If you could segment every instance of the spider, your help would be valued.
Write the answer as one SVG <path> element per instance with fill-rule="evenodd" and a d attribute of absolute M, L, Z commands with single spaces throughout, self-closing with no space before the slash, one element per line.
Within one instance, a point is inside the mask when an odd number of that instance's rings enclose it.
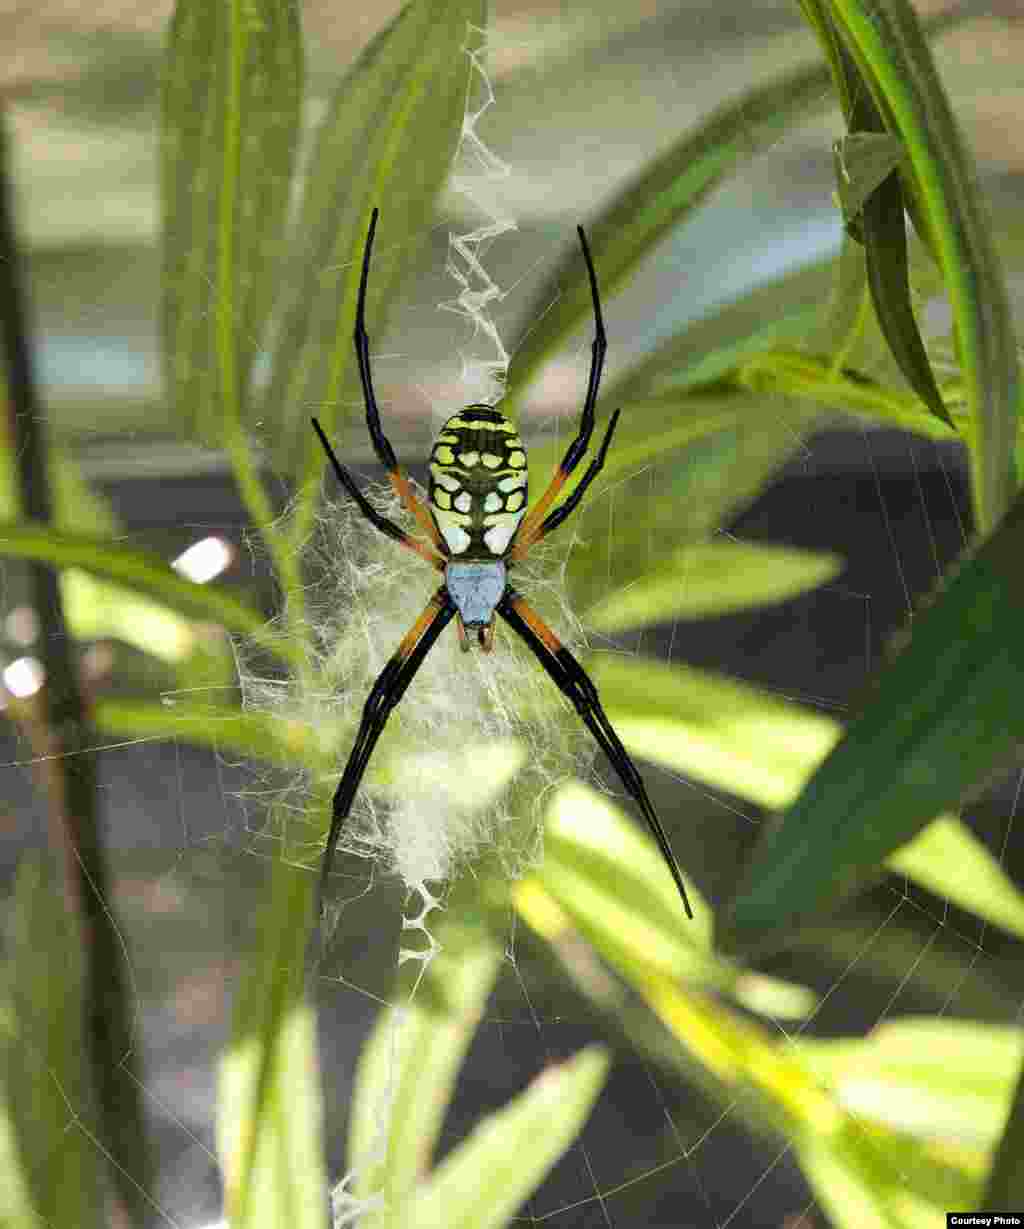
<path fill-rule="evenodd" d="M 496 613 L 523 640 L 587 726 L 646 819 L 672 875 L 688 918 L 693 916 L 679 868 L 641 777 L 603 711 L 596 688 L 576 659 L 509 583 L 509 572 L 531 547 L 567 520 L 603 466 L 619 416 L 618 410 L 612 415 L 598 451 L 570 495 L 556 509 L 548 510 L 588 449 L 595 424 L 595 408 L 606 346 L 596 275 L 582 226 L 577 228 L 590 283 L 595 324 L 589 380 L 579 429 L 542 497 L 527 511 L 527 466 L 524 446 L 513 424 L 494 406 L 469 404 L 446 421 L 433 445 L 430 462 L 429 511 L 414 493 L 382 429 L 372 384 L 365 306 L 372 248 L 379 210 L 374 207 L 365 244 L 357 306 L 354 339 L 371 441 L 397 495 L 427 536 L 430 544 L 415 539 L 374 509 L 335 454 L 316 417 L 311 421 L 338 479 L 368 521 L 380 531 L 431 563 L 445 578 L 374 683 L 366 701 L 356 739 L 333 799 L 333 815 L 318 882 L 317 918 L 322 920 L 325 889 L 340 833 L 384 726 L 444 628 L 454 619 L 462 650 L 469 651 L 474 637 L 484 653 L 493 650 Z"/>

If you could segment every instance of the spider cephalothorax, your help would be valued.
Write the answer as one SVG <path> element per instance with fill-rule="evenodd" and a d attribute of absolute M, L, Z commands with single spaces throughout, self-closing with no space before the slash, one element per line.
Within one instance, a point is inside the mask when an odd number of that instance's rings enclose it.
<path fill-rule="evenodd" d="M 469 649 L 471 630 L 485 651 L 492 649 L 496 614 L 527 644 L 549 676 L 574 706 L 644 815 L 673 877 L 688 916 L 692 916 L 681 874 L 640 776 L 602 708 L 596 688 L 572 654 L 509 583 L 509 570 L 539 541 L 569 517 L 602 467 L 620 414 L 612 414 L 599 449 L 571 493 L 557 508 L 549 509 L 589 448 L 606 343 L 596 277 L 582 226 L 578 231 L 589 278 L 595 322 L 590 374 L 579 429 L 540 500 L 528 510 L 526 452 L 513 424 L 494 406 L 470 404 L 445 422 L 431 452 L 428 507 L 415 495 L 381 427 L 372 381 L 365 318 L 365 299 L 378 209 L 373 210 L 364 253 L 354 335 L 370 438 L 396 492 L 430 542 L 413 537 L 375 509 L 337 459 L 316 418 L 312 420 L 333 469 L 366 518 L 382 532 L 431 563 L 445 579 L 379 676 L 367 699 L 354 746 L 334 797 L 332 821 L 318 883 L 318 919 L 322 917 L 324 891 L 339 835 L 383 727 L 443 629 L 455 618 L 462 648 Z"/>

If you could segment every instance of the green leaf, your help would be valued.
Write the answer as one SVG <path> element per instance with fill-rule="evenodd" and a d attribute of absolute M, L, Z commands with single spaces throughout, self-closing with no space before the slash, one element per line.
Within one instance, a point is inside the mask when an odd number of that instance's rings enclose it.
<path fill-rule="evenodd" d="M 726 176 L 759 153 L 773 146 L 795 122 L 819 107 L 830 80 L 828 68 L 820 62 L 786 74 L 725 103 L 648 165 L 608 203 L 587 227 L 603 300 L 609 301 L 647 255 L 668 232 L 688 217 Z M 577 244 L 567 244 L 565 252 L 538 290 L 522 318 L 530 323 L 543 317 L 544 329 L 529 328 L 514 348 L 516 396 L 526 387 L 543 361 L 592 313 L 590 289 Z"/>
<path fill-rule="evenodd" d="M 592 1044 L 565 1061 L 549 1067 L 505 1108 L 490 1115 L 443 1161 L 420 1192 L 379 1223 L 389 1229 L 435 1229 L 443 1224 L 447 1229 L 501 1229 L 512 1222 L 519 1208 L 538 1186 L 583 1127 L 606 1080 L 610 1062 L 606 1049 Z"/>
<path fill-rule="evenodd" d="M 1008 1114 L 1017 1070 L 1024 1056 L 1024 1041 L 1019 1028 L 977 1020 L 925 1017 L 883 1021 L 866 1039 L 846 1040 L 796 1039 L 793 1044 L 799 1057 L 835 1090 L 842 1103 L 855 1113 L 914 1135 L 973 1143 L 990 1149 L 1001 1133 Z"/>
<path fill-rule="evenodd" d="M 859 219 L 866 201 L 897 167 L 902 157 L 902 147 L 897 139 L 884 132 L 860 131 L 850 133 L 833 144 L 834 163 L 837 187 L 845 222 L 849 233 L 863 242 Z M 857 234 L 849 229 L 857 224 Z"/>
<path fill-rule="evenodd" d="M 855 214 L 864 248 L 868 285 L 879 324 L 892 354 L 905 378 L 935 416 L 952 427 L 952 422 L 941 397 L 912 310 L 901 175 L 882 171 L 888 160 L 902 161 L 902 146 L 886 132 L 882 116 L 871 100 L 867 86 L 847 56 L 844 61 L 848 68 L 856 94 L 850 118 L 852 131 L 837 158 L 837 179 L 842 195 L 845 184 L 853 187 L 860 200 L 859 208 L 853 207 L 854 193 L 849 191 L 850 201 L 843 200 L 848 221 Z M 870 179 L 876 180 L 873 188 L 866 187 Z"/>
<path fill-rule="evenodd" d="M 870 88 L 875 102 L 907 152 L 915 189 L 922 203 L 928 234 L 933 237 L 952 306 L 959 356 L 962 365 L 970 420 L 969 437 L 976 521 L 981 532 L 989 531 L 1006 511 L 1014 490 L 1012 455 L 1016 434 L 1016 418 L 1021 394 L 1015 340 L 1004 280 L 992 239 L 990 222 L 979 192 L 977 170 L 964 143 L 919 24 L 908 0 L 830 0 L 833 17 Z"/>
<path fill-rule="evenodd" d="M 830 719 L 758 689 L 751 685 L 689 667 L 607 653 L 591 654 L 590 670 L 609 716 L 625 745 L 649 760 L 696 778 L 767 807 L 783 806 L 797 796 L 810 768 L 826 754 L 839 734 L 836 724 Z"/>
<path fill-rule="evenodd" d="M 346 379 L 356 371 L 352 336 L 362 256 L 372 208 L 380 208 L 367 301 L 367 328 L 372 345 L 384 339 L 388 308 L 433 223 L 436 197 L 447 180 L 462 128 L 469 62 L 461 52 L 472 27 L 486 28 L 486 0 L 412 0 L 370 42 L 337 88 L 317 134 L 299 217 L 290 241 L 286 298 L 272 356 L 271 378 L 263 405 L 277 419 L 293 456 L 302 458 L 297 471 L 300 486 L 321 474 L 324 456 L 308 422 L 314 411 L 330 437 L 341 420 L 350 396 L 353 411 L 362 402 L 356 381 L 346 387 Z M 377 385 L 387 384 L 386 368 L 377 363 Z"/>
<path fill-rule="evenodd" d="M 483 1012 L 501 961 L 501 952 L 484 930 L 461 926 L 446 926 L 440 947 L 410 1003 L 384 1009 L 359 1059 L 349 1128 L 347 1168 L 356 1174 L 354 1195 L 362 1200 L 381 1195 L 389 1205 L 406 1197 L 429 1170 L 458 1071 Z M 436 1223 L 456 1224 L 452 1215 Z M 486 1175 L 481 1170 L 477 1176 L 477 1188 Z"/>
<path fill-rule="evenodd" d="M 220 587 L 198 584 L 179 575 L 168 563 L 155 553 L 130 549 L 106 538 L 71 532 L 61 532 L 26 522 L 17 524 L 0 524 L 0 556 L 33 559 L 60 568 L 78 567 L 94 575 L 117 583 L 192 617 L 219 623 L 232 632 L 255 639 L 286 661 L 294 655 L 288 644 L 268 634 L 261 614 Z"/>
<path fill-rule="evenodd" d="M 630 585 L 613 591 L 585 612 L 587 622 L 605 633 L 679 619 L 696 619 L 720 616 L 768 604 L 783 602 L 830 581 L 842 571 L 843 563 L 839 556 L 765 544 L 737 541 L 723 537 L 681 548 L 671 558 Z"/>
<path fill-rule="evenodd" d="M 873 873 L 878 864 L 916 834 L 943 809 L 953 808 L 1011 762 L 1024 731 L 1019 697 L 1024 686 L 1024 642 L 1020 634 L 1024 595 L 1020 562 L 1024 548 L 1024 497 L 1020 497 L 996 532 L 952 573 L 933 603 L 914 615 L 908 644 L 883 673 L 865 709 L 815 773 L 791 808 L 770 826 L 755 849 L 719 937 L 726 951 L 773 945 L 821 911 L 830 908 Z"/>
<path fill-rule="evenodd" d="M 610 584 L 627 585 L 652 571 L 682 546 L 704 538 L 740 512 L 761 491 L 768 475 L 788 459 L 820 412 L 820 406 L 772 401 L 770 414 L 765 401 L 738 391 L 724 397 L 680 397 L 676 402 L 646 403 L 644 413 L 629 416 L 604 469 L 613 480 L 625 473 L 607 497 L 600 490 L 581 511 L 582 540 L 575 545 L 569 566 L 573 601 L 582 610 L 608 595 Z M 711 431 L 716 416 L 721 426 Z"/>
<path fill-rule="evenodd" d="M 0 1059 L 3 1075 L 0 1108 L 0 1135 L 4 1165 L 0 1182 L 0 1221 L 6 1226 L 62 1225 L 99 1226 L 106 1223 L 100 1193 L 105 1181 L 98 1166 L 104 1162 L 90 1135 L 95 1123 L 83 1058 L 86 1039 L 83 1035 L 81 944 L 74 912 L 65 905 L 51 870 L 34 857 L 25 859 L 19 868 L 10 911 L 3 998 L 0 1007 Z"/>
<path fill-rule="evenodd" d="M 334 722 L 312 728 L 300 718 L 255 711 L 241 711 L 230 707 L 177 703 L 172 698 L 160 704 L 142 701 L 103 699 L 96 702 L 94 717 L 98 728 L 109 736 L 179 740 L 223 754 L 260 760 L 293 769 L 297 764 L 316 764 L 326 745 L 336 747 L 340 740 L 341 724 Z"/>
<path fill-rule="evenodd" d="M 805 336 L 821 315 L 820 301 L 827 287 L 832 262 L 812 265 L 751 291 L 741 299 L 687 325 L 642 358 L 604 392 L 602 402 L 608 405 L 619 405 L 654 396 L 664 397 L 687 393 L 714 394 L 716 383 L 728 380 L 734 369 L 749 355 L 776 345 L 795 344 Z M 623 426 L 628 422 L 628 405 Z"/>
<path fill-rule="evenodd" d="M 738 969 L 711 950 L 711 913 L 691 882 L 686 885 L 696 913 L 692 921 L 683 916 L 676 887 L 652 838 L 605 796 L 575 782 L 559 789 L 547 811 L 544 842 L 544 859 L 540 866 L 514 889 L 514 902 L 525 920 L 552 944 L 559 943 L 566 919 L 570 919 L 603 958 L 633 980 L 655 969 L 677 981 L 713 988 L 736 999 L 752 1010 L 790 1019 L 808 1015 L 814 1006 L 815 996 L 805 988 Z M 556 903 L 561 915 L 552 915 L 551 903 Z"/>
<path fill-rule="evenodd" d="M 947 898 L 962 908 L 1024 939 L 1024 896 L 989 851 L 957 817 L 943 815 L 938 817 L 912 840 L 889 857 L 887 864 L 891 870 L 907 875 L 939 896 Z"/>
<path fill-rule="evenodd" d="M 1019 1160 L 1024 1151 L 1024 1059 L 1020 1064 L 1018 1077 L 1003 1135 L 995 1154 L 983 1197 L 980 1206 L 1003 1208 L 1019 1206 L 1024 1196 L 1024 1175 Z"/>
<path fill-rule="evenodd" d="M 182 423 L 201 438 L 215 444 L 223 439 L 222 415 L 235 403 L 245 404 L 253 363 L 260 347 L 271 303 L 279 290 L 280 243 L 289 200 L 293 162 L 299 141 L 303 68 L 299 10 L 293 0 L 178 0 L 172 21 L 163 84 L 161 146 L 161 185 L 164 285 L 161 322 L 166 387 Z M 217 331 L 230 330 L 236 353 L 237 397 L 220 385 L 215 340 Z"/>
<path fill-rule="evenodd" d="M 826 1139 L 807 1135 L 796 1147 L 796 1157 L 816 1197 L 835 1229 L 932 1229 L 943 1223 L 942 1211 L 952 1208 L 964 1210 L 978 1206 L 980 1157 L 961 1146 L 954 1151 L 878 1125 L 864 1118 L 850 1118 L 836 1135 Z"/>
<path fill-rule="evenodd" d="M 322 1106 L 317 1074 L 315 1017 L 304 999 L 304 948 L 310 920 L 311 878 L 301 870 L 279 861 L 271 874 L 269 897 L 259 913 L 256 942 L 236 996 L 232 1041 L 219 1069 L 217 1138 L 225 1184 L 225 1203 L 233 1229 L 322 1229 L 326 1194 L 322 1152 Z"/>
<path fill-rule="evenodd" d="M 829 65 L 818 63 L 790 72 L 725 103 L 648 165 L 632 181 L 615 194 L 587 228 L 603 299 L 608 302 L 667 233 L 685 220 L 728 175 L 749 160 L 774 146 L 783 134 L 808 115 L 819 112 L 831 79 Z M 506 401 L 520 397 L 542 363 L 579 327 L 589 322 L 592 308 L 587 275 L 576 244 L 572 241 L 522 316 L 528 323 L 524 335 L 515 345 L 514 385 Z M 932 36 L 964 20 L 965 12 L 959 9 L 934 16 L 926 26 Z M 544 318 L 544 329 L 532 328 L 533 321 Z M 765 315 L 773 319 L 778 313 L 769 308 Z"/>

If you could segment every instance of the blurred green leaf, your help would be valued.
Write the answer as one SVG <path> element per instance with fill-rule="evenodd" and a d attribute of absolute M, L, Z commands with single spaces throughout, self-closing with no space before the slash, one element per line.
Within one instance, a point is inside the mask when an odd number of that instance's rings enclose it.
<path fill-rule="evenodd" d="M 834 579 L 844 567 L 840 556 L 720 537 L 711 541 L 691 544 L 676 551 L 672 557 L 627 587 L 618 588 L 585 611 L 586 622 L 606 633 L 680 619 L 696 619 L 719 616 L 788 600 Z"/>
<path fill-rule="evenodd" d="M 1003 1135 L 995 1154 L 987 1180 L 981 1206 L 1005 1208 L 1019 1206 L 1024 1196 L 1024 1174 L 1019 1160 L 1024 1151 L 1024 1059 L 1019 1064 L 1018 1077 Z"/>
<path fill-rule="evenodd" d="M 728 174 L 777 142 L 781 134 L 820 105 L 830 81 L 828 68 L 820 63 L 785 74 L 724 104 L 650 163 L 612 199 L 586 227 L 603 299 L 609 301 L 666 233 L 687 218 Z M 525 388 L 543 362 L 593 311 L 586 269 L 575 243 L 567 247 L 523 314 L 530 327 L 514 348 L 515 394 Z M 531 327 L 542 316 L 544 329 Z"/>
<path fill-rule="evenodd" d="M 838 1229 L 933 1229 L 943 1222 L 943 1210 L 953 1208 L 964 1210 L 978 1206 L 980 1157 L 968 1149 L 933 1144 L 878 1125 L 859 1116 L 848 1121 L 838 1135 L 826 1140 L 807 1135 L 795 1149 L 799 1164 L 830 1223 Z"/>
<path fill-rule="evenodd" d="M 83 1058 L 84 1053 L 81 952 L 74 911 L 66 908 L 51 870 L 36 857 L 26 857 L 19 868 L 10 912 L 2 1004 L 0 1008 L 0 1059 L 3 1071 L 0 1134 L 9 1167 L 0 1171 L 0 1220 L 5 1226 L 74 1225 L 87 1229 L 107 1224 L 101 1194 L 104 1184 L 99 1167 L 104 1161 L 90 1134 L 95 1121 Z M 53 985 L 59 970 L 59 987 Z"/>
<path fill-rule="evenodd" d="M 357 1070 L 348 1137 L 347 1168 L 356 1175 L 353 1193 L 356 1198 L 382 1197 L 389 1206 L 407 1198 L 430 1170 L 442 1123 L 452 1096 L 456 1076 L 481 1017 L 501 961 L 501 952 L 486 931 L 474 928 L 446 926 L 439 953 L 435 956 L 410 1003 L 385 1008 L 361 1054 Z M 488 1171 L 478 1169 L 472 1189 L 490 1188 Z M 456 1224 L 454 1203 L 450 1212 L 435 1223 Z M 374 1226 L 394 1223 L 386 1216 L 368 1220 Z"/>
<path fill-rule="evenodd" d="M 166 388 L 187 428 L 207 442 L 218 444 L 223 438 L 222 417 L 234 399 L 224 387 L 216 358 L 215 331 L 223 325 L 222 313 L 230 306 L 239 400 L 244 407 L 253 363 L 260 348 L 271 303 L 279 291 L 280 243 L 290 195 L 292 168 L 299 141 L 303 69 L 299 9 L 293 0 L 231 0 L 212 4 L 202 0 L 177 0 L 171 25 L 162 86 L 161 175 L 163 266 L 162 337 Z M 222 303 L 219 269 L 226 260 L 231 304 Z"/>
<path fill-rule="evenodd" d="M 702 539 L 738 515 L 761 491 L 769 475 L 789 458 L 820 413 L 819 405 L 753 397 L 736 391 L 725 397 L 681 397 L 675 406 L 647 404 L 649 419 L 638 415 L 626 424 L 605 468 L 614 486 L 599 488 L 577 516 L 582 532 L 569 561 L 573 603 L 584 609 L 609 595 L 612 586 L 626 586 L 658 568 L 681 547 Z M 676 431 L 650 431 L 650 425 L 675 422 L 679 424 Z M 716 414 L 723 425 L 713 432 L 709 430 Z"/>
<path fill-rule="evenodd" d="M 932 603 L 914 615 L 909 642 L 878 680 L 870 701 L 788 810 L 770 826 L 755 849 L 718 939 L 727 951 L 777 944 L 818 912 L 830 908 L 941 811 L 957 804 L 1011 762 L 1024 735 L 1019 699 L 1024 682 L 1024 645 L 1020 631 L 1024 592 L 1020 562 L 1024 548 L 1024 497 L 1020 497 L 992 537 L 953 571 Z"/>
<path fill-rule="evenodd" d="M 286 296 L 272 354 L 271 379 L 262 403 L 293 457 L 302 458 L 295 468 L 299 486 L 318 478 L 325 458 L 308 420 L 315 412 L 329 437 L 347 414 L 342 400 L 356 391 L 345 387 L 346 376 L 355 372 L 353 329 L 362 256 L 372 207 L 381 207 L 367 298 L 367 328 L 372 344 L 384 338 L 387 311 L 433 221 L 436 196 L 448 178 L 462 128 L 469 61 L 460 51 L 474 27 L 486 28 L 486 0 L 411 0 L 369 43 L 336 89 L 319 129 L 311 157 L 300 212 L 289 243 L 289 276 L 281 289 Z M 377 364 L 378 393 L 383 372 Z"/>
<path fill-rule="evenodd" d="M 512 1223 L 518 1211 L 580 1132 L 606 1080 L 610 1062 L 605 1048 L 590 1045 L 569 1059 L 549 1067 L 503 1109 L 489 1116 L 442 1162 L 422 1190 L 379 1223 L 394 1229 L 499 1229 Z"/>
<path fill-rule="evenodd" d="M 610 300 L 668 231 L 682 223 L 731 172 L 777 143 L 781 135 L 821 107 L 832 77 L 829 66 L 821 62 L 789 72 L 724 104 L 644 168 L 631 182 L 618 191 L 586 227 L 604 300 Z M 506 401 L 512 403 L 530 383 L 539 367 L 574 330 L 590 320 L 591 302 L 587 275 L 576 244 L 569 244 L 523 314 L 527 332 L 515 345 L 514 384 Z M 964 9 L 939 14 L 926 24 L 931 37 L 964 20 Z M 533 322 L 543 317 L 544 329 L 532 328 Z"/>
<path fill-rule="evenodd" d="M 1024 939 L 1024 895 L 988 850 L 958 818 L 943 815 L 938 817 L 913 839 L 890 856 L 886 863 L 890 869 L 907 875 L 936 894 Z"/>
<path fill-rule="evenodd" d="M 922 202 L 928 234 L 934 237 L 952 306 L 960 361 L 963 368 L 970 419 L 968 437 L 972 469 L 972 489 L 979 531 L 989 532 L 1008 508 L 1015 485 L 1012 457 L 1021 392 L 1014 334 L 1003 276 L 991 236 L 991 225 L 978 188 L 978 172 L 964 143 L 916 16 L 907 0 L 830 0 L 832 15 L 887 124 L 906 149 L 915 186 Z"/>
<path fill-rule="evenodd" d="M 217 1139 L 225 1185 L 225 1205 L 233 1229 L 323 1229 L 327 1185 L 323 1169 L 322 1106 L 318 1075 L 315 1019 L 311 1007 L 304 1000 L 304 949 L 310 921 L 311 878 L 302 870 L 280 860 L 273 867 L 268 898 L 259 913 L 255 945 L 236 995 L 231 1044 L 219 1067 Z"/>
<path fill-rule="evenodd" d="M 569 918 L 603 958 L 624 971 L 655 968 L 674 979 L 713 988 L 736 999 L 749 1009 L 788 1019 L 809 1015 L 817 999 L 804 987 L 740 970 L 711 950 L 711 911 L 690 882 L 687 887 L 694 904 L 694 920 L 683 916 L 677 891 L 654 841 L 605 796 L 576 783 L 560 788 L 549 807 L 545 827 L 544 861 L 529 877 L 516 885 L 513 898 L 523 918 L 551 943 L 557 943 Z"/>
<path fill-rule="evenodd" d="M 783 395 L 793 399 L 868 417 L 928 438 L 948 440 L 957 434 L 946 420 L 926 411 L 917 395 L 882 384 L 851 369 L 838 370 L 834 360 L 827 364 L 820 359 L 803 352 L 775 349 L 758 352 L 742 363 L 735 377 L 739 384 L 762 396 Z"/>
<path fill-rule="evenodd" d="M 840 738 L 840 727 L 829 718 L 738 681 L 701 672 L 694 668 L 602 653 L 593 657 L 591 672 L 621 739 L 638 755 L 765 807 L 778 809 L 794 801 L 810 775 Z M 1024 924 L 1024 897 L 980 841 L 954 816 L 942 815 L 887 860 L 887 866 L 987 921 L 1019 935 Z"/>
<path fill-rule="evenodd" d="M 120 639 L 169 663 L 178 663 L 191 652 L 196 640 L 193 625 L 168 607 L 136 594 L 130 590 L 97 578 L 80 569 L 68 568 L 60 574 L 62 597 L 70 630 L 77 640 L 88 640 L 109 637 Z"/>
<path fill-rule="evenodd" d="M 177 739 L 224 754 L 260 760 L 293 769 L 297 763 L 316 763 L 322 744 L 339 735 L 339 722 L 313 729 L 298 717 L 276 716 L 266 712 L 237 710 L 226 706 L 199 705 L 190 699 L 187 704 L 178 703 L 171 697 L 160 703 L 100 698 L 95 707 L 95 720 L 99 729 L 109 736 Z"/>
<path fill-rule="evenodd" d="M 117 525 L 108 503 L 102 496 L 96 494 L 83 479 L 77 463 L 67 450 L 59 446 L 51 445 L 48 451 L 49 475 L 54 505 L 54 520 L 58 526 L 74 528 L 80 532 L 113 535 Z M 9 455 L 5 464 L 0 464 L 0 522 L 17 520 L 21 513 L 13 483 L 14 471 Z"/>
<path fill-rule="evenodd" d="M 798 1055 L 832 1087 L 847 1108 L 872 1120 L 925 1137 L 961 1141 L 991 1148 L 1001 1133 L 1007 1117 L 1017 1070 L 1024 1055 L 1024 1039 L 1019 1028 L 976 1020 L 928 1017 L 883 1021 L 866 1038 L 828 1040 L 799 1038 L 792 1042 Z"/>
<path fill-rule="evenodd" d="M 821 316 L 821 300 L 830 283 L 833 261 L 815 263 L 755 288 L 736 301 L 686 325 L 641 358 L 603 391 L 602 402 L 609 405 L 627 405 L 637 399 L 677 397 L 682 392 L 689 397 L 725 395 L 732 372 L 746 356 L 776 345 L 797 345 Z"/>
<path fill-rule="evenodd" d="M 75 567 L 157 600 L 189 616 L 219 623 L 232 632 L 252 638 L 286 660 L 291 660 L 297 651 L 295 647 L 265 631 L 265 622 L 260 613 L 218 586 L 198 584 L 181 576 L 164 560 L 155 553 L 130 549 L 117 542 L 101 537 L 67 531 L 62 532 L 26 522 L 17 524 L 0 524 L 0 556 L 38 560 L 62 569 Z"/>
<path fill-rule="evenodd" d="M 810 768 L 828 752 L 838 736 L 838 727 L 831 719 L 742 682 L 681 665 L 609 653 L 593 653 L 589 668 L 610 718 L 626 746 L 650 760 L 767 807 L 782 807 L 797 796 Z"/>

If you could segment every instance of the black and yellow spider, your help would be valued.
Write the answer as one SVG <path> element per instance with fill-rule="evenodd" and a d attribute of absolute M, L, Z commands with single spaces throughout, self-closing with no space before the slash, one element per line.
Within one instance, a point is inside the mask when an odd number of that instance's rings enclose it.
<path fill-rule="evenodd" d="M 566 452 L 546 491 L 532 509 L 527 510 L 527 467 L 524 447 L 513 424 L 494 407 L 477 403 L 464 408 L 445 422 L 433 447 L 430 464 L 429 513 L 414 493 L 382 429 L 373 389 L 364 311 L 373 240 L 379 211 L 374 208 L 365 245 L 354 336 L 370 437 L 396 493 L 433 544 L 416 540 L 374 509 L 336 457 L 316 418 L 312 421 L 338 479 L 368 520 L 381 531 L 431 563 L 445 579 L 377 679 L 365 703 L 358 735 L 333 799 L 333 816 L 319 879 L 316 915 L 321 919 L 327 879 L 341 831 L 382 729 L 444 628 L 454 617 L 462 649 L 469 650 L 474 632 L 482 651 L 491 652 L 497 613 L 528 646 L 559 689 L 568 697 L 643 813 L 675 881 L 688 917 L 693 918 L 682 877 L 642 780 L 604 712 L 595 687 L 575 658 L 509 583 L 508 572 L 539 541 L 568 518 L 603 465 L 619 415 L 613 413 L 598 451 L 570 496 L 553 511 L 547 511 L 587 451 L 595 423 L 595 408 L 606 345 L 595 272 L 582 226 L 578 231 L 590 280 L 595 326 L 589 381 L 578 434 Z"/>

